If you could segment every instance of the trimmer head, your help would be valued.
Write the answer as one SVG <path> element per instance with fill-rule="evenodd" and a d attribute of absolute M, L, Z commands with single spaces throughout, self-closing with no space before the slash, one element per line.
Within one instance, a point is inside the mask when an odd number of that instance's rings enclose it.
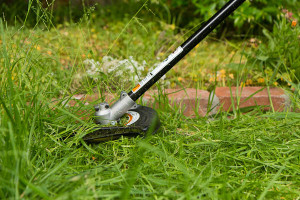
<path fill-rule="evenodd" d="M 83 139 L 88 142 L 94 142 L 94 143 L 118 138 L 123 135 L 126 136 L 135 136 L 144 133 L 157 131 L 160 125 L 157 113 L 153 109 L 143 106 L 138 105 L 134 102 L 140 97 L 154 84 L 188 53 L 223 21 L 227 17 L 242 4 L 246 0 L 231 0 L 226 4 L 212 17 L 205 23 L 200 28 L 172 53 L 151 72 L 141 81 L 127 94 L 126 92 L 122 92 L 119 100 L 114 103 L 111 107 L 106 103 L 102 103 L 95 106 L 96 111 L 95 118 L 96 123 L 102 125 L 92 133 L 84 137 Z M 103 125 L 115 125 L 120 122 L 120 120 L 125 115 L 129 116 L 125 127 L 103 127 Z"/>
<path fill-rule="evenodd" d="M 125 113 L 125 117 L 127 117 L 125 121 L 125 126 L 117 122 L 114 126 L 101 127 L 99 124 L 99 128 L 96 128 L 95 131 L 85 136 L 83 140 L 89 143 L 96 143 L 103 142 L 120 138 L 121 136 L 125 136 L 132 137 L 140 135 L 142 136 L 146 134 L 146 133 L 150 133 L 154 134 L 160 127 L 160 123 L 157 112 L 153 109 L 145 106 L 137 105 L 136 104 L 135 108 L 131 109 Z"/>

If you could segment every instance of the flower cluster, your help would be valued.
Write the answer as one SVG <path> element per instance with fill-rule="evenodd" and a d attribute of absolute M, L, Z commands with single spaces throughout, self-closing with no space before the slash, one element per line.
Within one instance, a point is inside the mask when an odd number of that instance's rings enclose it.
<path fill-rule="evenodd" d="M 282 12 L 284 14 L 285 18 L 291 21 L 291 27 L 294 28 L 297 26 L 297 21 L 294 17 L 293 15 L 295 15 L 293 13 L 286 9 L 283 9 Z"/>
<path fill-rule="evenodd" d="M 98 62 L 94 61 L 94 59 L 86 59 L 83 63 L 88 66 L 89 66 L 89 70 L 88 68 L 86 72 L 87 75 L 92 77 L 93 76 L 97 73 L 101 71 L 100 68 L 100 63 L 101 62 L 97 61 Z"/>
<path fill-rule="evenodd" d="M 232 73 L 228 74 L 227 74 L 225 69 L 220 69 L 222 70 L 217 71 L 216 74 L 209 74 L 209 78 L 210 76 L 209 81 L 210 83 L 217 82 L 221 82 L 223 86 L 224 85 L 225 87 L 226 83 L 225 85 L 226 80 L 233 79 L 234 79 L 234 75 Z"/>
<path fill-rule="evenodd" d="M 102 69 L 103 69 L 105 73 L 112 74 L 116 76 L 117 77 L 122 77 L 123 75 L 127 76 L 126 78 L 131 81 L 137 81 L 142 76 L 142 72 L 143 72 L 146 66 L 146 61 L 143 61 L 142 64 L 141 64 L 134 60 L 132 56 L 129 57 L 129 59 L 119 60 L 113 58 L 109 56 L 104 56 L 102 61 L 103 61 Z"/>
<path fill-rule="evenodd" d="M 140 63 L 133 59 L 132 55 L 127 59 L 119 60 L 114 58 L 110 56 L 104 56 L 101 63 L 98 61 L 93 60 L 95 59 L 86 59 L 83 63 L 87 66 L 86 75 L 91 78 L 97 81 L 100 75 L 100 73 L 105 73 L 105 74 L 118 79 L 121 81 L 124 80 L 132 82 L 136 82 L 142 79 L 143 75 L 144 70 L 145 71 L 147 64 L 145 60 L 141 63 Z M 150 72 L 156 67 L 160 64 L 158 63 L 157 63 L 148 69 L 148 72 Z M 164 80 L 167 76 L 164 76 L 160 79 Z M 170 82 L 164 82 L 167 84 Z"/>

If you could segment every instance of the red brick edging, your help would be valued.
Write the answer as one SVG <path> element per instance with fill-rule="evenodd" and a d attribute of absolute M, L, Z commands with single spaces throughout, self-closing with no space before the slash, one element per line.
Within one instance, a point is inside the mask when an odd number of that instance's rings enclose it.
<path fill-rule="evenodd" d="M 198 115 L 201 116 L 205 116 L 207 113 L 212 114 L 216 114 L 219 102 L 218 98 L 214 95 L 210 95 L 209 91 L 202 90 L 198 90 L 191 88 L 182 89 L 181 90 L 175 89 L 167 89 L 163 91 L 163 94 L 158 94 L 157 90 L 150 91 L 146 93 L 143 97 L 142 101 L 148 105 L 152 105 L 152 107 L 156 107 L 163 106 L 164 101 L 161 101 L 162 97 L 161 96 L 165 97 L 169 100 L 169 104 L 172 106 L 176 105 L 180 109 L 182 113 L 186 116 L 194 117 Z"/>
<path fill-rule="evenodd" d="M 190 88 L 182 89 L 167 89 L 163 91 L 152 90 L 145 93 L 141 101 L 151 107 L 160 107 L 167 103 L 180 109 L 180 110 L 185 116 L 194 117 L 198 115 L 202 116 L 214 114 L 220 111 L 232 111 L 233 101 L 235 108 L 242 108 L 256 106 L 264 106 L 264 110 L 271 110 L 271 101 L 275 111 L 284 111 L 288 109 L 290 105 L 290 101 L 289 98 L 281 88 L 269 88 L 270 96 L 268 90 L 261 87 L 246 87 L 242 88 L 230 87 L 217 87 L 214 94 L 207 91 Z M 97 101 L 99 98 L 97 94 L 91 95 L 75 95 L 71 98 L 84 101 L 88 103 Z M 114 98 L 117 99 L 117 95 L 107 94 L 104 99 L 108 102 L 112 102 Z M 70 105 L 74 104 L 74 102 L 70 101 Z"/>
<path fill-rule="evenodd" d="M 257 87 L 248 87 L 242 88 L 230 87 L 232 88 L 226 87 L 217 87 L 216 90 L 216 94 L 219 98 L 221 107 L 223 111 L 232 110 L 233 101 L 235 107 L 243 108 L 247 107 L 258 106 L 265 106 L 263 110 L 271 110 L 271 106 L 272 104 L 275 111 L 281 112 L 289 108 L 290 104 L 289 98 L 282 89 L 278 88 L 270 88 L 268 93 L 267 88 Z M 239 102 L 239 104 L 236 103 Z"/>
<path fill-rule="evenodd" d="M 164 93 L 168 98 L 170 103 L 174 103 L 181 108 L 184 115 L 192 117 L 196 116 L 195 110 L 197 110 L 199 115 L 202 116 L 214 114 L 220 111 L 232 111 L 233 104 L 235 109 L 239 108 L 243 108 L 257 106 L 263 106 L 265 110 L 271 110 L 271 101 L 273 106 L 274 110 L 279 112 L 287 110 L 290 106 L 290 102 L 289 98 L 282 89 L 278 88 L 270 88 L 269 93 L 266 88 L 258 87 L 246 87 L 242 88 L 230 87 L 217 87 L 214 94 L 207 91 L 202 90 L 198 90 L 190 88 L 183 90 L 166 89 Z M 152 97 L 158 96 L 157 91 L 152 91 L 147 93 L 144 97 L 146 102 L 156 100 Z"/>

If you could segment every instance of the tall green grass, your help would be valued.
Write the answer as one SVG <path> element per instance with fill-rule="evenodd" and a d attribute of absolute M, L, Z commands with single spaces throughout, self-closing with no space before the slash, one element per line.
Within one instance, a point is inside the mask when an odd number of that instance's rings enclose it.
<path fill-rule="evenodd" d="M 96 145 L 87 145 L 81 138 L 90 132 L 95 125 L 92 120 L 93 102 L 88 105 L 76 100 L 76 106 L 69 106 L 70 96 L 83 92 L 101 94 L 111 80 L 107 77 L 99 83 L 84 81 L 77 83 L 80 87 L 74 87 L 76 75 L 84 70 L 82 54 L 88 55 L 89 51 L 83 48 L 86 37 L 85 28 L 89 28 L 82 25 L 74 25 L 65 31 L 82 31 L 80 37 L 66 43 L 65 36 L 55 28 L 46 31 L 36 27 L 34 31 L 22 28 L 8 27 L 1 20 L 0 29 L 1 41 L 0 62 L 0 199 L 169 199 L 296 199 L 300 197 L 299 187 L 300 183 L 300 147 L 300 121 L 299 114 L 291 112 L 281 113 L 265 113 L 259 108 L 237 118 L 232 117 L 230 113 L 221 113 L 217 116 L 191 119 L 182 115 L 179 108 L 166 104 L 158 109 L 163 126 L 157 134 L 144 137 L 126 138 Z M 111 49 L 116 55 L 120 53 L 126 57 L 130 53 L 139 51 L 140 47 L 133 47 L 128 38 L 127 49 Z M 46 54 L 45 44 L 56 40 L 60 46 L 57 51 L 52 49 L 52 55 Z M 153 54 L 140 53 L 141 60 L 151 58 L 159 44 L 148 47 Z M 67 62 L 66 70 L 59 55 L 72 57 Z M 147 34 L 140 36 L 146 44 L 155 39 L 149 39 Z M 121 30 L 117 25 L 111 32 L 116 36 Z M 293 102 L 299 105 L 299 98 L 294 95 Z M 116 86 L 113 92 L 122 90 L 122 87 Z M 75 137 L 68 137 L 72 131 L 76 132 Z M 131 30 L 136 31 L 136 25 L 130 25 Z M 60 48 L 66 54 L 57 54 Z M 163 96 L 159 101 L 166 101 Z M 121 36 L 130 38 L 128 34 Z M 26 39 L 32 41 L 27 44 Z"/>

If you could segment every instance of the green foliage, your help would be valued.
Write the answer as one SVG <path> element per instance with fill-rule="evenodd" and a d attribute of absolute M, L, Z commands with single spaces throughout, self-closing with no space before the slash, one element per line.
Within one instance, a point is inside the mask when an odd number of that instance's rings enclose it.
<path fill-rule="evenodd" d="M 53 31 L 52 36 L 46 31 L 9 30 L 0 23 L 0 32 L 2 45 L 0 51 L 0 193 L 0 199 L 123 199 L 194 199 L 278 199 L 283 198 L 294 199 L 300 196 L 299 189 L 300 182 L 299 147 L 300 121 L 299 114 L 289 112 L 281 114 L 277 113 L 264 115 L 259 108 L 249 113 L 235 118 L 231 113 L 222 113 L 209 119 L 205 118 L 190 119 L 183 116 L 178 107 L 164 103 L 167 96 L 155 99 L 161 105 L 158 110 L 162 123 L 162 128 L 157 134 L 142 138 L 126 138 L 96 145 L 88 145 L 82 141 L 82 137 L 92 131 L 96 125 L 89 118 L 97 101 L 88 105 L 81 101 L 73 100 L 74 104 L 69 100 L 77 93 L 72 91 L 71 82 L 75 79 L 80 67 L 76 62 L 81 54 L 78 48 L 70 46 L 65 39 L 81 48 L 87 40 L 88 33 L 82 32 L 86 29 L 74 29 L 73 34 L 68 29 Z M 55 56 L 60 51 L 66 54 L 68 49 L 73 62 L 64 69 L 49 61 L 63 62 L 44 52 L 46 45 L 41 45 L 42 40 L 55 47 L 55 41 L 61 41 L 58 50 L 52 49 Z M 149 54 L 149 50 L 136 47 L 144 56 Z M 101 41 L 106 41 L 112 35 L 105 36 L 103 32 Z M 118 48 L 125 55 L 130 49 Z M 80 84 L 87 92 L 91 86 Z M 74 137 L 66 137 L 73 131 L 77 132 Z M 102 94 L 102 90 L 98 88 L 96 93 Z"/>
<path fill-rule="evenodd" d="M 188 119 L 173 105 L 165 104 L 158 109 L 162 123 L 162 128 L 157 134 L 144 138 L 123 138 L 119 140 L 97 145 L 88 145 L 82 141 L 82 137 L 87 134 L 96 126 L 90 118 L 95 102 L 89 104 L 75 99 L 71 100 L 78 93 L 85 92 L 98 93 L 104 101 L 103 92 L 114 93 L 108 88 L 113 84 L 107 84 L 112 77 L 104 77 L 100 83 L 94 84 L 79 82 L 80 91 L 74 91 L 73 83 L 86 71 L 82 63 L 87 58 L 99 59 L 107 54 L 126 58 L 132 55 L 140 61 L 152 59 L 157 56 L 162 57 L 175 49 L 167 49 L 182 37 L 176 34 L 164 23 L 158 29 L 156 24 L 142 24 L 136 19 L 127 29 L 125 24 L 107 24 L 103 26 L 92 24 L 96 29 L 81 24 L 61 25 L 50 30 L 42 30 L 37 27 L 29 30 L 24 27 L 5 27 L 0 18 L 0 181 L 0 199 L 122 199 L 224 199 L 295 199 L 299 197 L 300 173 L 299 149 L 300 121 L 299 114 L 290 112 L 263 114 L 260 108 L 236 118 L 230 113 L 222 113 L 209 119 L 205 118 Z M 191 68 L 198 69 L 199 65 L 205 66 L 204 60 L 208 60 L 206 54 L 200 54 L 208 51 L 208 47 L 220 50 L 220 46 L 208 44 L 195 49 L 195 59 L 188 58 L 190 62 L 176 67 L 183 74 Z M 45 11 L 37 19 L 51 19 L 52 15 Z M 294 100 L 299 110 L 299 85 Z M 165 98 L 156 98 L 158 103 L 164 103 Z M 74 137 L 66 137 L 73 131 L 77 132 Z M 212 57 L 221 58 L 215 52 Z M 206 58 L 200 61 L 196 55 Z M 114 84 L 119 87 L 120 81 Z M 118 92 L 124 88 L 117 88 Z"/>
<path fill-rule="evenodd" d="M 261 44 L 259 48 L 255 52 L 255 54 L 250 56 L 250 61 L 257 63 L 260 68 L 266 71 L 267 68 L 271 69 L 274 73 L 274 78 L 280 79 L 278 78 L 284 79 L 287 83 L 290 81 L 299 82 L 300 78 L 300 47 L 299 49 L 300 43 L 299 39 L 300 33 L 300 29 L 299 25 L 295 25 L 296 21 L 291 22 L 283 16 L 280 21 L 277 22 L 276 21 L 272 32 L 270 32 L 265 29 L 263 31 L 266 41 Z M 280 75 L 277 74 L 279 71 Z"/>
<path fill-rule="evenodd" d="M 6 23 L 16 25 L 21 24 L 32 27 L 38 25 L 45 25 L 48 29 L 51 25 L 68 21 L 69 22 L 77 22 L 91 14 L 94 9 L 93 4 L 89 3 L 91 1 L 84 1 L 80 0 L 76 1 L 66 0 L 48 0 L 50 1 L 40 0 L 4 0 L 4 2 L 0 4 L 1 15 Z"/>
<path fill-rule="evenodd" d="M 10 22 L 19 21 L 21 18 L 22 22 L 25 18 L 28 6 L 28 2 L 24 1 L 21 0 L 16 3 L 15 2 L 11 2 L 7 0 L 4 0 L 6 1 L 0 3 L 0 9 L 2 14 L 1 14 L 4 19 Z"/>
<path fill-rule="evenodd" d="M 256 0 L 252 1 L 246 1 L 234 14 L 230 16 L 230 22 L 227 22 L 226 26 L 233 26 L 239 30 L 247 32 L 249 28 L 249 25 L 258 27 L 257 24 L 271 24 L 274 20 L 278 18 L 280 13 L 281 9 L 285 8 L 292 9 L 298 8 L 300 4 L 298 0 Z M 165 3 L 170 10 L 173 15 L 178 16 L 178 20 L 183 19 L 184 24 L 185 23 L 195 20 L 199 23 L 199 19 L 207 20 L 218 10 L 228 2 L 227 0 L 188 0 L 190 1 L 182 0 L 175 0 L 171 1 L 163 0 L 161 2 Z"/>
<path fill-rule="evenodd" d="M 47 24 L 51 19 L 51 23 L 61 23 L 65 20 L 72 22 L 78 22 L 83 16 L 87 17 L 92 13 L 97 16 L 97 21 L 103 22 L 108 19 L 113 20 L 118 19 L 122 19 L 126 16 L 131 16 L 147 1 L 135 0 L 129 0 L 107 1 L 109 3 L 104 3 L 101 1 L 80 0 L 76 1 L 47 1 L 47 3 L 41 0 L 33 1 L 14 0 L 13 3 L 7 0 L 0 4 L 0 9 L 6 21 L 10 23 L 20 22 L 23 23 L 26 17 L 27 25 L 36 25 L 36 23 Z M 153 17 L 153 15 L 168 23 L 174 23 L 182 27 L 191 24 L 191 26 L 208 19 L 228 1 L 226 0 L 158 0 L 149 0 L 146 7 L 152 13 L 146 12 L 141 12 L 142 17 Z M 247 1 L 219 28 L 219 32 L 231 30 L 234 31 L 248 32 L 250 27 L 259 28 L 258 24 L 263 24 L 272 27 L 272 23 L 274 19 L 278 19 L 281 9 L 285 8 L 293 10 L 297 9 L 300 5 L 299 1 L 295 0 L 259 0 Z"/>

